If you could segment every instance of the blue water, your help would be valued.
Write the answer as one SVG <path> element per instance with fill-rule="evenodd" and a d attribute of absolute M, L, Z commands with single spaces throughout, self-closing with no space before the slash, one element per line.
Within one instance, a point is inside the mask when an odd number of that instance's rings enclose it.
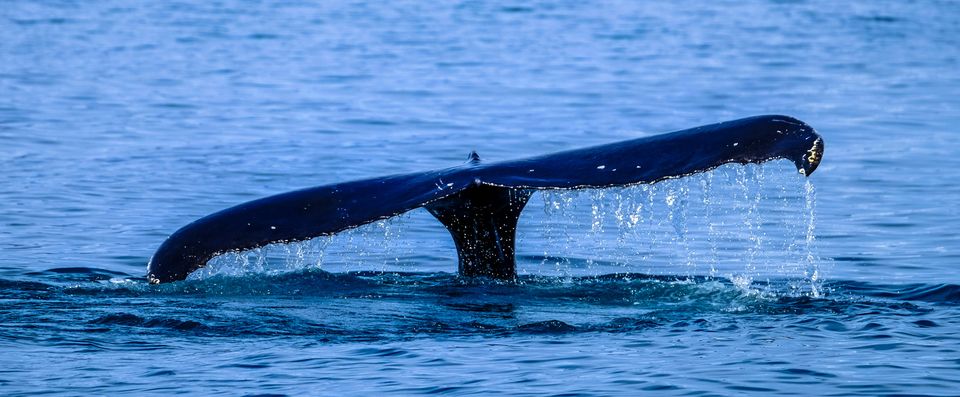
<path fill-rule="evenodd" d="M 218 394 L 223 395 L 509 394 L 514 395 L 956 395 L 960 389 L 960 184 L 960 72 L 960 3 L 948 1 L 585 2 L 227 2 L 6 1 L 0 12 L 0 395 Z M 144 277 L 148 257 L 171 232 L 202 215 L 254 198 L 313 185 L 460 164 L 473 149 L 490 162 L 632 138 L 768 112 L 794 115 L 815 127 L 827 141 L 823 164 L 806 180 L 788 162 L 722 167 L 707 174 L 622 189 L 535 194 L 519 222 L 517 284 L 457 279 L 456 252 L 447 232 L 422 209 L 333 237 L 220 257 L 184 282 L 148 286 Z"/>

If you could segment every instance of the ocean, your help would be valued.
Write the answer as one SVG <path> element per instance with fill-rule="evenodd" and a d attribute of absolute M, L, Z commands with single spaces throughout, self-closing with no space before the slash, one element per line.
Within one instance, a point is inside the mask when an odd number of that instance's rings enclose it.
<path fill-rule="evenodd" d="M 960 153 L 960 3 L 953 1 L 884 1 L 768 0 L 699 2 L 562 1 L 490 2 L 241 1 L 99 2 L 11 0 L 0 11 L 0 395 L 528 395 L 829 395 L 833 396 L 960 395 Z M 461 165 L 473 149 L 486 161 L 508 160 L 651 135 L 760 114 L 790 114 L 814 126 L 826 142 L 823 163 L 809 179 L 784 160 L 757 165 L 726 165 L 709 172 L 648 185 L 535 193 L 518 222 L 518 281 L 457 278 L 457 254 L 448 232 L 422 208 L 330 237 L 223 255 L 181 282 L 151 286 L 145 276 L 149 257 L 172 232 L 201 216 L 250 200 L 304 187 Z"/>

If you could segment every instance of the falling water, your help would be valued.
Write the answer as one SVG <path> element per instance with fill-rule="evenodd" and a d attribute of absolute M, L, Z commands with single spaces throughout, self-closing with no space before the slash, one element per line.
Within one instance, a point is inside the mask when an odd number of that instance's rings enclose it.
<path fill-rule="evenodd" d="M 577 190 L 548 190 L 540 192 L 541 200 L 533 200 L 528 206 L 542 205 L 542 211 L 524 211 L 518 230 L 518 272 L 563 277 L 616 273 L 644 273 L 683 276 L 722 276 L 744 289 L 754 288 L 755 281 L 771 282 L 771 277 L 790 280 L 793 290 L 818 295 L 821 272 L 814 242 L 815 212 L 815 190 L 808 180 L 799 185 L 787 165 L 775 163 L 763 165 L 728 165 L 700 175 L 621 188 Z M 194 279 L 218 275 L 233 276 L 261 273 L 272 274 L 316 268 L 328 271 L 385 270 L 424 271 L 409 264 L 417 261 L 404 259 L 423 255 L 432 244 L 449 240 L 444 230 L 424 213 L 416 211 L 406 215 L 379 221 L 332 236 L 285 244 L 274 244 L 252 250 L 221 255 L 190 277 Z M 405 229 L 428 230 L 434 241 L 418 241 L 405 238 Z M 447 252 L 444 271 L 456 270 L 456 254 L 451 245 Z"/>
<path fill-rule="evenodd" d="M 583 194 L 566 191 L 547 191 L 542 193 L 544 211 L 525 215 L 520 224 L 521 230 L 528 229 L 519 239 L 518 252 L 525 255 L 533 245 L 540 254 L 539 266 L 551 261 L 559 275 L 579 275 L 624 272 L 634 272 L 688 276 L 701 275 L 726 277 L 743 288 L 752 288 L 756 281 L 769 282 L 774 279 L 788 279 L 797 288 L 818 295 L 815 283 L 819 278 L 819 263 L 813 243 L 814 207 L 813 187 L 809 182 L 800 182 L 791 165 L 781 161 L 761 165 L 728 165 L 703 174 L 653 184 L 603 190 L 590 190 Z M 529 270 L 521 261 L 521 270 Z"/>
<path fill-rule="evenodd" d="M 804 278 L 809 280 L 810 290 L 811 294 L 816 297 L 820 297 L 820 291 L 823 279 L 820 274 L 820 261 L 815 250 L 815 228 L 816 220 L 815 215 L 816 193 L 814 186 L 808 179 L 804 184 L 804 193 L 805 212 L 807 223 L 804 246 L 806 253 L 806 268 L 804 272 Z"/>

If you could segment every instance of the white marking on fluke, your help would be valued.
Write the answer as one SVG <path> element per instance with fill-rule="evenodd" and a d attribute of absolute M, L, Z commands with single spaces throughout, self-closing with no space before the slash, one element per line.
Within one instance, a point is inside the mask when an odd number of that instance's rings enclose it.
<path fill-rule="evenodd" d="M 597 169 L 601 170 L 605 169 L 605 165 L 599 165 L 601 166 L 597 166 Z"/>

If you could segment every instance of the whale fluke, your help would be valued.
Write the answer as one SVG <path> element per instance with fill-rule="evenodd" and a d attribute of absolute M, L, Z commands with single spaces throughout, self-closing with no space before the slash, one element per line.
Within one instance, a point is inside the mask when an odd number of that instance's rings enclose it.
<path fill-rule="evenodd" d="M 473 151 L 465 164 L 445 169 L 367 179 L 309 188 L 276 195 L 244 203 L 201 218 L 174 232 L 157 250 L 148 264 L 148 278 L 152 284 L 182 280 L 216 255 L 260 247 L 271 243 L 300 241 L 331 234 L 424 207 L 446 227 L 457 245 L 460 275 L 512 279 L 516 277 L 514 253 L 516 223 L 529 197 L 535 190 L 554 189 L 602 188 L 654 182 L 710 170 L 726 163 L 758 163 L 775 159 L 790 159 L 801 173 L 810 176 L 820 163 L 824 147 L 822 138 L 807 124 L 788 116 L 768 115 L 723 122 L 670 133 L 511 161 L 486 163 Z"/>
<path fill-rule="evenodd" d="M 515 262 L 515 233 L 520 214 L 533 192 L 533 189 L 524 189 L 478 184 L 469 187 L 449 197 L 427 204 L 426 209 L 445 226 L 452 236 L 456 245 L 459 258 L 459 274 L 467 277 L 484 276 L 501 279 L 512 279 L 516 277 Z"/>

